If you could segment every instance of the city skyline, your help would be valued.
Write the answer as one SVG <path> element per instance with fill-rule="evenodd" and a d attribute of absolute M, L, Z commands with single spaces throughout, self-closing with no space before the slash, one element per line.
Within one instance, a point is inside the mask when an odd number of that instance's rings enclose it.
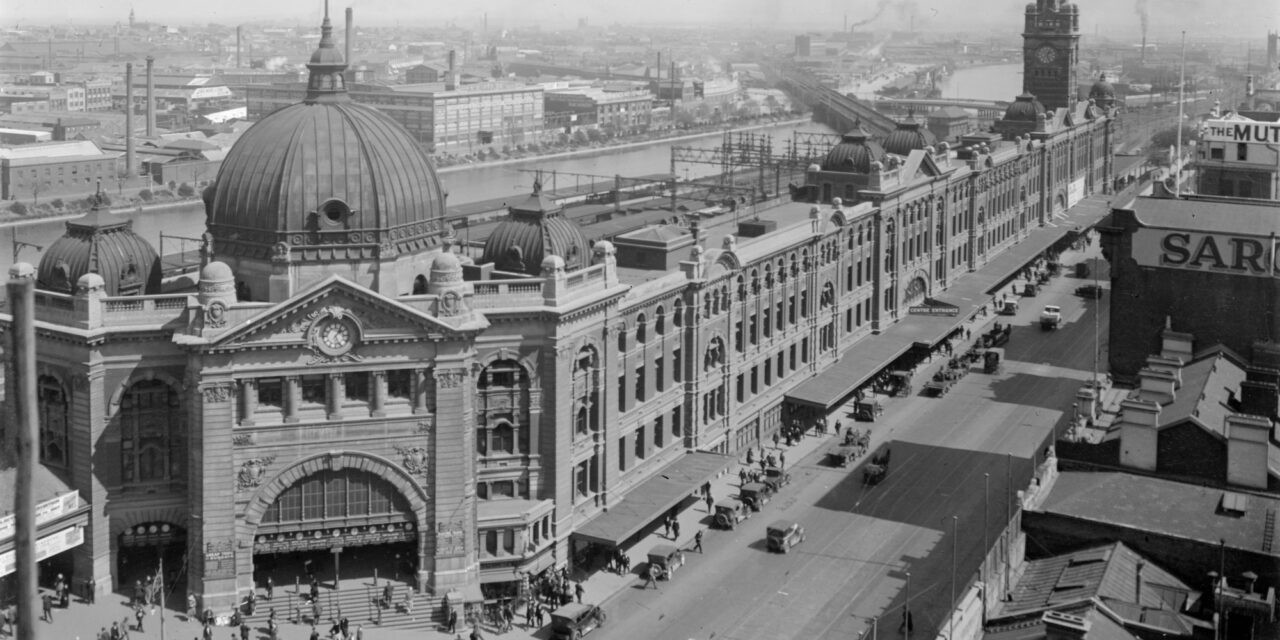
<path fill-rule="evenodd" d="M 718 24 L 830 30 L 844 25 L 931 31 L 988 26 L 1007 27 L 1016 23 L 1021 3 L 1015 0 L 972 0 L 964 3 L 920 2 L 913 0 L 860 0 L 848 3 L 834 0 L 711 0 L 693 4 L 670 0 L 657 0 L 639 5 L 617 1 L 560 0 L 556 2 L 532 4 L 510 0 L 481 0 L 469 4 L 465 12 L 448 5 L 444 8 L 401 0 L 358 0 L 333 4 L 334 12 L 352 6 L 362 24 L 372 26 L 405 25 L 407 21 L 421 21 L 422 27 L 452 24 L 475 27 L 487 17 L 492 30 L 532 25 L 560 28 L 574 26 L 582 18 L 592 25 L 637 24 Z M 131 9 L 139 21 L 175 24 L 279 22 L 310 24 L 323 13 L 323 3 L 311 0 L 273 3 L 269 9 L 249 0 L 228 0 L 194 14 L 189 7 L 155 0 L 99 3 L 91 8 L 76 0 L 20 1 L 7 6 L 3 22 L 6 27 L 60 23 L 71 25 L 100 25 L 126 22 Z M 1087 9 L 1081 32 L 1111 34 L 1141 31 L 1144 18 L 1151 36 L 1166 37 L 1193 23 L 1206 33 L 1239 33 L 1244 24 L 1261 31 L 1280 25 L 1280 5 L 1266 0 L 1230 0 L 1212 4 L 1189 0 L 1139 0 L 1128 3 L 1077 3 Z"/>

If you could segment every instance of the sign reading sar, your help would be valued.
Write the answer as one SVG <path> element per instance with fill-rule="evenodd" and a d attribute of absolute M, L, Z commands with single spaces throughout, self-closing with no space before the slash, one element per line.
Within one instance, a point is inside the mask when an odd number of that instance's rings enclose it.
<path fill-rule="evenodd" d="M 1226 273 L 1259 277 L 1275 277 L 1277 270 L 1275 244 L 1275 238 L 1144 228 L 1135 231 L 1133 241 L 1133 257 L 1141 265 L 1146 266 Z"/>

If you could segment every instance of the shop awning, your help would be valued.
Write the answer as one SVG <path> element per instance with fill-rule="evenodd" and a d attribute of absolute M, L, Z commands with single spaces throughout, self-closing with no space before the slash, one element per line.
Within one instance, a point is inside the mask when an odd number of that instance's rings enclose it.
<path fill-rule="evenodd" d="M 88 505 L 80 498 L 79 494 L 58 476 L 43 465 L 36 465 L 32 483 L 32 490 L 36 500 L 35 509 L 36 540 L 35 549 L 37 562 L 82 544 L 84 540 L 84 530 L 88 521 Z M 16 572 L 16 518 L 12 513 L 0 517 L 0 577 Z M 16 468 L 10 468 L 0 472 L 0 495 L 14 495 L 16 483 Z"/>
<path fill-rule="evenodd" d="M 623 499 L 608 507 L 605 511 L 579 527 L 572 533 L 575 538 L 608 546 L 619 546 L 664 515 L 718 473 L 734 462 L 733 458 L 720 454 L 695 450 L 680 457 L 629 491 Z"/>
<path fill-rule="evenodd" d="M 926 305 L 920 305 L 920 312 L 906 314 L 879 335 L 862 339 L 846 349 L 835 364 L 813 377 L 798 384 L 785 395 L 785 401 L 827 413 L 849 398 L 856 390 L 912 347 L 932 346 L 937 344 L 969 318 L 979 306 L 990 301 L 992 292 L 1014 278 L 1024 267 L 1078 227 L 1087 228 L 1097 223 L 1109 210 L 1106 201 L 1091 197 L 1074 207 L 1068 215 L 1055 219 L 1052 225 L 1033 229 L 1027 238 L 1003 252 L 978 270 L 958 277 L 951 286 L 940 294 L 941 299 L 928 298 Z"/>

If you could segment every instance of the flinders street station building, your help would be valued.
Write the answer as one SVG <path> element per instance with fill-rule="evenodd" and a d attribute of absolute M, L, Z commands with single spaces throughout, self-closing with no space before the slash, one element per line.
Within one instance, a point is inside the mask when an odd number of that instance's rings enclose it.
<path fill-rule="evenodd" d="M 1066 95 L 1047 105 L 1028 93 L 1016 101 L 1004 129 L 948 148 L 907 125 L 882 145 L 853 132 L 809 172 L 817 197 L 761 210 L 750 223 L 719 219 L 650 227 L 595 242 L 535 186 L 473 256 L 459 251 L 445 222 L 445 192 L 424 150 L 392 118 L 349 99 L 327 16 L 304 100 L 260 119 L 230 150 L 213 185 L 203 193 L 208 218 L 203 266 L 194 287 L 176 291 L 161 279 L 160 259 L 124 218 L 97 209 L 78 221 L 32 265 L 14 265 L 14 276 L 36 278 L 41 482 L 63 487 L 37 499 L 74 492 L 80 543 L 48 560 L 77 584 L 92 578 L 98 591 L 124 590 L 163 561 L 213 611 L 228 611 L 277 567 L 396 560 L 395 576 L 434 598 L 475 598 L 539 572 L 572 564 L 587 545 L 624 546 L 676 503 L 645 511 L 623 501 L 660 483 L 684 480 L 677 502 L 790 420 L 834 412 L 854 389 L 799 389 L 828 382 L 849 346 L 872 341 L 928 299 L 943 298 L 957 278 L 992 262 L 1079 197 L 1108 188 L 1111 119 L 1104 89 L 1086 104 Z M 1072 65 L 1079 31 L 1062 3 L 1069 36 L 1047 33 L 1033 46 L 1060 46 Z M 1027 77 L 1074 87 L 1074 78 L 1038 72 Z M 294 581 L 293 569 L 273 575 L 276 584 Z"/>

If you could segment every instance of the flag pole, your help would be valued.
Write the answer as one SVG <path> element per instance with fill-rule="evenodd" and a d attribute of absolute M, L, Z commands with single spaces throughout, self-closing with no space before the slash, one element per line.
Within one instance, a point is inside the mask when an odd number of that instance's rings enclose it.
<path fill-rule="evenodd" d="M 1178 107 L 1178 114 L 1176 128 L 1176 153 L 1174 161 L 1174 172 L 1175 197 L 1181 197 L 1181 186 L 1182 136 L 1184 112 L 1185 82 L 1185 29 L 1181 34 L 1181 54 Z"/>

